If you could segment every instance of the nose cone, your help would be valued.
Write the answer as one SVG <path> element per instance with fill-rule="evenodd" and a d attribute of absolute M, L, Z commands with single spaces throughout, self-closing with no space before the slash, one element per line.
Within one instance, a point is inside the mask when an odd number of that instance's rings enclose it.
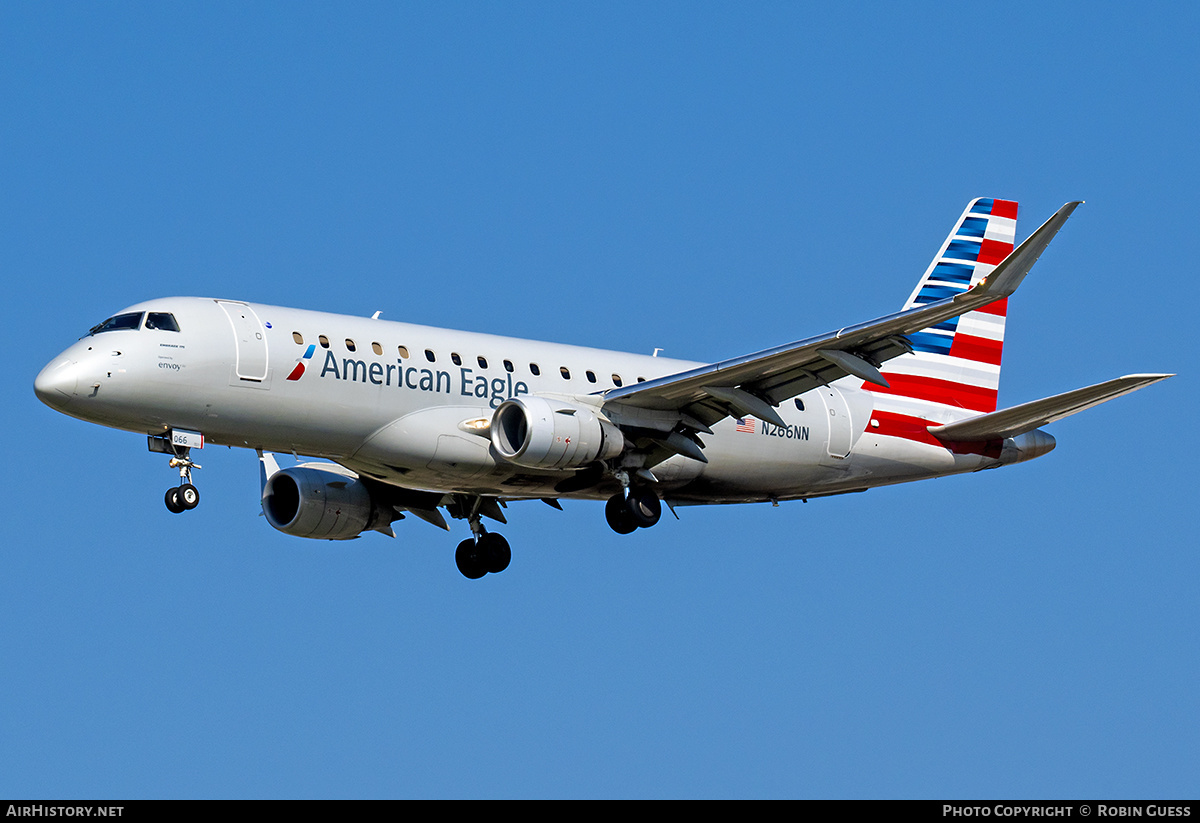
<path fill-rule="evenodd" d="M 55 409 L 62 409 L 75 398 L 78 380 L 79 367 L 76 362 L 66 357 L 59 357 L 46 366 L 35 379 L 34 385 L 35 393 L 45 403 Z"/>

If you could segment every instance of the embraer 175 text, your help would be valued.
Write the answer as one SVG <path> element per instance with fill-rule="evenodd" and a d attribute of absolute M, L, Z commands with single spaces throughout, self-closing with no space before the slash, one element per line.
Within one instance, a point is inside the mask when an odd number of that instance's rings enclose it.
<path fill-rule="evenodd" d="M 169 455 L 181 482 L 166 492 L 166 507 L 176 513 L 196 507 L 200 495 L 191 481 L 193 451 L 209 443 L 255 448 L 260 458 L 263 512 L 273 528 L 300 537 L 349 540 L 370 529 L 394 536 L 393 523 L 409 514 L 448 530 L 445 514 L 467 521 L 473 534 L 456 549 L 457 568 L 470 579 L 506 569 L 512 556 L 506 539 L 485 529 L 483 518 L 504 523 L 507 502 L 538 499 L 558 508 L 560 498 L 603 500 L 610 528 L 623 534 L 656 524 L 665 500 L 669 506 L 805 499 L 1018 463 L 1050 452 L 1056 441 L 1038 427 L 1171 376 L 1164 374 L 1132 375 L 996 411 L 1007 300 L 1079 203 L 1067 203 L 1014 251 L 1017 203 L 984 197 L 969 203 L 900 313 L 741 357 L 705 364 L 383 321 L 218 299 L 168 297 L 135 305 L 102 322 L 47 365 L 35 379 L 36 395 L 49 406 L 80 419 L 149 435 L 149 450 Z M 280 470 L 272 451 L 318 456 L 334 462 L 307 462 Z"/>

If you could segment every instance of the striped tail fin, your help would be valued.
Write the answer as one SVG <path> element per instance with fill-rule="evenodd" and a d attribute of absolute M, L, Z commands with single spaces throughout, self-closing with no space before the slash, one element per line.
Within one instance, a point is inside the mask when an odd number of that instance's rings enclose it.
<path fill-rule="evenodd" d="M 876 417 L 881 425 L 880 433 L 936 442 L 924 429 L 928 422 L 950 422 L 975 414 L 996 411 L 1007 302 L 1004 298 L 984 307 L 909 336 L 914 351 L 888 361 L 882 370 L 891 388 L 867 384 L 863 387 L 877 394 Z M 962 293 L 991 273 L 1013 249 L 1018 205 L 1013 201 L 979 197 L 968 205 L 905 305 L 906 310 Z"/>

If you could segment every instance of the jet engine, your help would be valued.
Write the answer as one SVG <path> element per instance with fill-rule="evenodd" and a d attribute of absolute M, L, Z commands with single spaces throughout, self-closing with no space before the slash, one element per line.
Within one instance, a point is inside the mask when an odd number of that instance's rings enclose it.
<path fill-rule="evenodd" d="M 318 539 L 344 540 L 356 537 L 362 532 L 380 525 L 387 526 L 390 519 L 383 521 L 367 487 L 354 476 L 326 469 L 301 465 L 278 471 L 270 476 L 263 487 L 262 505 L 265 516 L 272 527 L 290 535 Z"/>
<path fill-rule="evenodd" d="M 508 461 L 521 466 L 540 469 L 574 469 L 591 462 L 617 456 L 624 450 L 626 442 L 618 427 L 589 408 L 571 403 L 538 396 L 525 396 L 503 402 L 494 413 L 490 428 L 492 444 L 498 453 Z"/>

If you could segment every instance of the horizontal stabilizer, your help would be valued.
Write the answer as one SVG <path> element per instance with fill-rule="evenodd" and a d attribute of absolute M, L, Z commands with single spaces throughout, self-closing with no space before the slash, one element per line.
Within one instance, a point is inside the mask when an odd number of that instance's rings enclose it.
<path fill-rule="evenodd" d="M 1169 374 L 1140 374 L 1124 376 L 1098 384 L 945 425 L 928 427 L 928 431 L 940 440 L 965 442 L 1001 439 L 1017 436 L 1066 417 L 1173 376 Z"/>

